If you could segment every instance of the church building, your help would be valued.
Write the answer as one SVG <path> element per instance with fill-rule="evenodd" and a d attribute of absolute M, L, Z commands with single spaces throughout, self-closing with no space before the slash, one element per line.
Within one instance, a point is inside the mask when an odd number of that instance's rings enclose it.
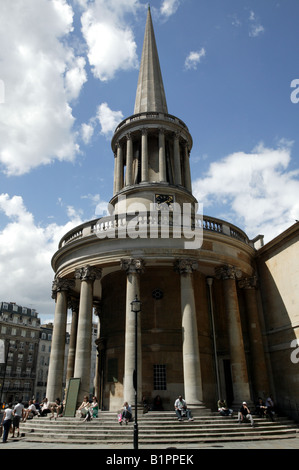
<path fill-rule="evenodd" d="M 291 361 L 291 343 L 298 335 L 298 268 L 298 223 L 265 247 L 261 235 L 252 240 L 239 228 L 230 222 L 203 215 L 199 203 L 192 194 L 190 159 L 193 141 L 187 126 L 180 118 L 169 114 L 151 15 L 149 7 L 147 17 L 134 112 L 119 124 L 114 133 L 111 143 L 115 171 L 108 216 L 82 224 L 64 235 L 51 261 L 55 275 L 52 290 L 56 305 L 47 392 L 50 402 L 62 396 L 65 336 L 68 309 L 72 310 L 72 325 L 67 365 L 67 381 L 71 378 L 80 378 L 78 402 L 89 392 L 91 360 L 93 312 L 98 316 L 97 361 L 93 390 L 103 410 L 118 410 L 125 400 L 133 405 L 135 393 L 133 375 L 137 365 L 137 395 L 139 404 L 144 396 L 150 402 L 159 394 L 165 410 L 173 410 L 173 404 L 178 395 L 183 395 L 189 407 L 198 410 L 215 409 L 218 398 L 224 398 L 234 407 L 245 401 L 253 404 L 259 396 L 266 398 L 270 393 L 279 401 L 298 401 L 299 364 Z M 135 299 L 141 302 L 137 313 L 133 312 Z"/>

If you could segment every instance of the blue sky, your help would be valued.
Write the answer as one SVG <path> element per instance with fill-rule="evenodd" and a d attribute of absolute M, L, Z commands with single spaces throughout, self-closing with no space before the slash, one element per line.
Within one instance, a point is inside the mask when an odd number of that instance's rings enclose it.
<path fill-rule="evenodd" d="M 112 196 L 114 159 L 110 144 L 111 137 L 118 122 L 133 113 L 148 2 L 133 0 L 2 0 L 0 4 L 0 223 L 0 300 L 16 302 L 21 305 L 37 309 L 42 319 L 51 319 L 55 310 L 50 290 L 53 277 L 50 261 L 63 234 L 76 225 L 100 215 Z M 188 126 L 192 136 L 191 166 L 194 195 L 203 203 L 204 214 L 230 221 L 245 231 L 252 238 L 261 233 L 269 241 L 299 219 L 299 138 L 299 65 L 298 56 L 299 32 L 298 28 L 299 4 L 297 0 L 154 0 L 150 3 L 169 112 L 183 120 Z"/>

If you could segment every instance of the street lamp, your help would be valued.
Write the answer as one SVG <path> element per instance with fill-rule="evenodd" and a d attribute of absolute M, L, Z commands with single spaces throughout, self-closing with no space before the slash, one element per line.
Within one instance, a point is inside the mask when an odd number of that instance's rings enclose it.
<path fill-rule="evenodd" d="M 135 313 L 135 368 L 133 374 L 133 384 L 135 392 L 135 411 L 134 434 L 134 449 L 138 450 L 138 431 L 137 410 L 137 385 L 138 381 L 137 366 L 138 363 L 137 358 L 138 343 L 137 332 L 137 319 L 138 319 L 137 315 L 141 310 L 141 303 L 138 299 L 136 294 L 135 298 L 131 303 L 131 312 Z"/>

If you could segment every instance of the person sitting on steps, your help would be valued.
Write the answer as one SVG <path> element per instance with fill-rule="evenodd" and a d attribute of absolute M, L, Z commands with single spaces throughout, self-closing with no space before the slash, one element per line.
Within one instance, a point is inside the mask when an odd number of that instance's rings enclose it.
<path fill-rule="evenodd" d="M 175 411 L 179 421 L 182 421 L 182 417 L 186 416 L 189 421 L 193 421 L 194 420 L 191 414 L 191 411 L 187 409 L 187 405 L 185 400 L 183 399 L 181 395 L 176 400 L 174 404 Z"/>
<path fill-rule="evenodd" d="M 254 427 L 254 423 L 253 418 L 248 407 L 247 408 L 247 403 L 244 401 L 241 406 L 238 413 L 238 422 L 240 423 L 245 421 L 245 419 L 248 419 L 250 422 L 252 427 Z"/>

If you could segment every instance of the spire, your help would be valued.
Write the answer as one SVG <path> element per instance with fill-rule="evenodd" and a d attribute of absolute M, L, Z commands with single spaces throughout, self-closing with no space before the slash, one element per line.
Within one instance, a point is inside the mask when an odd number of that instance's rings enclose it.
<path fill-rule="evenodd" d="M 143 48 L 136 96 L 134 114 L 152 111 L 164 113 L 168 113 L 166 100 L 158 53 L 152 21 L 150 7 L 148 6 L 147 22 L 146 23 Z"/>

